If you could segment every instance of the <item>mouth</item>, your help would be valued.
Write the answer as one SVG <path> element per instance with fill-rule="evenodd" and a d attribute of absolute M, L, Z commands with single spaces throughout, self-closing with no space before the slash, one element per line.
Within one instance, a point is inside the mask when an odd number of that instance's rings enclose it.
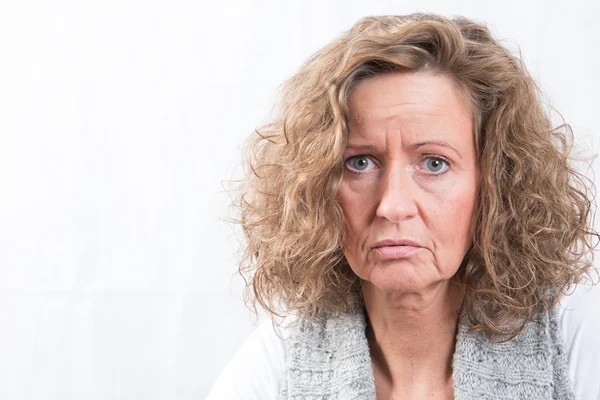
<path fill-rule="evenodd" d="M 375 248 L 397 246 L 418 247 L 422 247 L 419 243 L 410 239 L 406 238 L 396 239 L 390 239 L 392 238 L 388 239 L 381 240 L 375 243 L 372 247 Z"/>
<path fill-rule="evenodd" d="M 407 257 L 418 251 L 421 247 L 417 246 L 407 245 L 384 245 L 373 248 L 377 253 L 384 258 L 389 259 L 394 259 Z"/>

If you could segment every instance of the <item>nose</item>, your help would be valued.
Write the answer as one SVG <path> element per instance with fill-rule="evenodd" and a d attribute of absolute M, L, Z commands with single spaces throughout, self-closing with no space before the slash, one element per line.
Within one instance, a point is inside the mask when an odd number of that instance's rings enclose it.
<path fill-rule="evenodd" d="M 413 180 L 411 167 L 398 161 L 389 164 L 381 180 L 380 200 L 375 214 L 379 217 L 385 218 L 394 223 L 417 216 L 418 209 L 415 197 L 416 188 L 414 187 L 415 183 Z"/>

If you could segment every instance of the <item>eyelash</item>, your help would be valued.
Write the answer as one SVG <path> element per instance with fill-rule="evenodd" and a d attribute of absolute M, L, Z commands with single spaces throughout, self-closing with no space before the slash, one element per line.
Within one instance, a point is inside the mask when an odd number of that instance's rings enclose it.
<path fill-rule="evenodd" d="M 444 172 L 440 173 L 435 173 L 427 174 L 433 177 L 441 176 L 450 170 L 452 163 L 446 158 L 442 156 L 429 154 L 425 154 L 421 161 L 429 159 L 433 159 L 440 160 L 444 161 L 448 166 L 448 167 Z M 373 162 L 375 161 L 367 154 L 360 154 L 348 157 L 344 161 L 344 167 L 345 165 L 347 170 L 353 174 L 358 175 L 365 173 L 363 172 L 358 172 L 351 169 L 347 167 L 347 162 L 355 158 L 363 157 L 368 158 Z"/>

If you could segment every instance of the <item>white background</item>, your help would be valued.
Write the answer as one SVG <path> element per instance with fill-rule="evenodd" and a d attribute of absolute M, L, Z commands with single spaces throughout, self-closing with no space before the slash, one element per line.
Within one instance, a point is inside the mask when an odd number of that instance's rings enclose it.
<path fill-rule="evenodd" d="M 308 56 L 328 43 L 362 16 L 430 11 L 449 16 L 460 14 L 484 22 L 509 46 L 522 48 L 524 60 L 551 102 L 572 126 L 580 147 L 597 153 L 599 139 L 598 104 L 600 60 L 600 2 L 596 1 L 342 1 L 178 1 L 154 0 L 18 1 L 1 0 L 0 15 L 0 399 L 203 399 L 218 373 L 254 327 L 241 299 L 242 278 L 235 277 L 239 235 L 220 218 L 230 215 L 226 181 L 240 176 L 240 146 L 249 133 L 268 121 L 279 85 L 293 74 Z"/>

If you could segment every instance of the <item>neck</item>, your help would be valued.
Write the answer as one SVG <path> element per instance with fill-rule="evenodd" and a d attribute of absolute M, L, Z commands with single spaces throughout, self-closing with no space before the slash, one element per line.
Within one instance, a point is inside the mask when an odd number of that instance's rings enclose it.
<path fill-rule="evenodd" d="M 382 292 L 367 281 L 361 286 L 368 318 L 368 329 L 367 334 L 375 373 L 391 387 L 431 387 L 433 382 L 438 382 L 440 387 L 450 385 L 452 377 L 451 363 L 454 352 L 457 325 L 462 303 L 462 288 L 450 281 L 443 281 L 417 293 L 400 293 Z"/>

